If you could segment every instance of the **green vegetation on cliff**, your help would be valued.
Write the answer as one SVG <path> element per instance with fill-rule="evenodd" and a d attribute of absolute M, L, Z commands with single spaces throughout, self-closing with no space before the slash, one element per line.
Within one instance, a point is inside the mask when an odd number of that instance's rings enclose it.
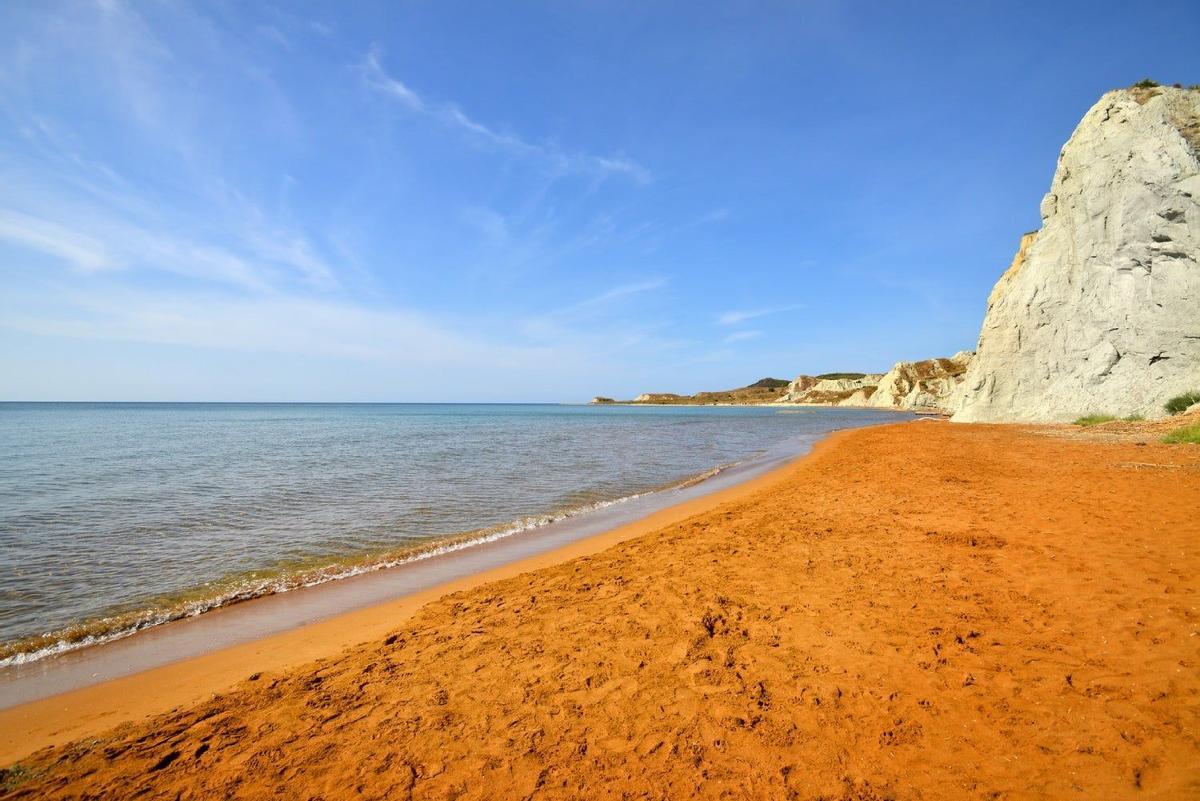
<path fill-rule="evenodd" d="M 1200 391 L 1191 391 L 1172 398 L 1168 400 L 1164 407 L 1167 412 L 1173 415 L 1178 414 L 1186 410 L 1191 406 L 1200 402 Z"/>
<path fill-rule="evenodd" d="M 866 373 L 845 372 L 824 373 L 814 377 L 820 380 L 858 380 L 865 377 Z"/>

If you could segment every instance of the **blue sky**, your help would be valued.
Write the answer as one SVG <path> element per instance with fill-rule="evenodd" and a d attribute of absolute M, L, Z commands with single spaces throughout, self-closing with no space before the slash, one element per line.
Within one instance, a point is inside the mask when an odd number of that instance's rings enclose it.
<path fill-rule="evenodd" d="M 1200 3 L 1128 3 L 604 2 L 205 3 L 13 0 L 0 6 L 0 399 L 558 401 L 739 386 L 761 377 L 836 370 L 886 370 L 894 360 L 945 355 L 974 346 L 988 291 L 1009 261 L 1022 232 L 1035 228 L 1060 146 L 1102 92 L 1148 75 L 1165 82 L 1200 83 Z"/>

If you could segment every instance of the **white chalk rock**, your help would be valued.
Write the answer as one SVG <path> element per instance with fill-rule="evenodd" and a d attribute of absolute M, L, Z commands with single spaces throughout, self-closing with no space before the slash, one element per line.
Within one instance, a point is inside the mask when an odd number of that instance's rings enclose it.
<path fill-rule="evenodd" d="M 1042 229 L 1022 238 L 1018 255 L 992 291 L 975 355 L 952 402 L 955 421 L 1066 421 L 1088 412 L 1161 417 L 1166 399 L 1200 387 L 1200 106 L 1200 91 L 1162 87 L 1110 91 L 1088 112 L 1062 150 L 1051 189 L 1041 203 Z"/>

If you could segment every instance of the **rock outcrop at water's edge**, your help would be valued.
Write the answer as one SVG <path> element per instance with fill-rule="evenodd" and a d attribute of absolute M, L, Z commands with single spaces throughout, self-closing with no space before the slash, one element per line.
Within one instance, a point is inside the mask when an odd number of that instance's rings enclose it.
<path fill-rule="evenodd" d="M 1051 188 L 1041 204 L 1042 228 L 1022 238 L 1016 258 L 992 290 L 974 359 L 953 402 L 955 421 L 1067 421 L 1085 413 L 1161 416 L 1165 400 L 1200 386 L 1200 91 L 1166 87 L 1139 87 L 1107 93 L 1087 112 L 1061 152 Z"/>
<path fill-rule="evenodd" d="M 644 393 L 629 401 L 615 401 L 598 395 L 591 404 L 626 403 L 636 405 L 814 405 L 905 410 L 932 413 L 947 413 L 950 398 L 954 395 L 973 354 L 964 351 L 947 358 L 897 362 L 887 374 L 835 373 L 812 376 L 803 374 L 790 382 L 767 378 L 741 389 L 719 392 L 701 392 L 691 396 L 668 393 Z"/>
<path fill-rule="evenodd" d="M 938 358 L 920 361 L 901 361 L 881 378 L 875 391 L 867 400 L 866 405 L 877 408 L 932 412 L 945 412 L 957 390 L 974 356 L 968 351 L 961 351 L 948 358 Z"/>
<path fill-rule="evenodd" d="M 887 374 L 834 374 L 830 376 L 799 376 L 791 383 L 778 403 L 805 404 L 876 408 L 941 413 L 947 411 L 950 400 L 955 394 L 972 356 L 971 352 L 962 351 L 949 358 L 897 362 Z"/>

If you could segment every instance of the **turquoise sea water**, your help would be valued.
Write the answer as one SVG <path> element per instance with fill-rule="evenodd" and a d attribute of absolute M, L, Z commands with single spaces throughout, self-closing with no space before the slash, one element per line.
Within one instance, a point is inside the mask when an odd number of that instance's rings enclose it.
<path fill-rule="evenodd" d="M 0 652 L 0 661 L 21 661 L 238 600 L 327 580 L 409 559 L 447 542 L 515 535 L 553 519 L 687 480 L 722 465 L 751 458 L 777 443 L 810 441 L 833 429 L 903 418 L 895 413 L 829 409 L 799 410 L 756 407 L 602 407 L 545 405 L 98 404 L 0 403 Z"/>

